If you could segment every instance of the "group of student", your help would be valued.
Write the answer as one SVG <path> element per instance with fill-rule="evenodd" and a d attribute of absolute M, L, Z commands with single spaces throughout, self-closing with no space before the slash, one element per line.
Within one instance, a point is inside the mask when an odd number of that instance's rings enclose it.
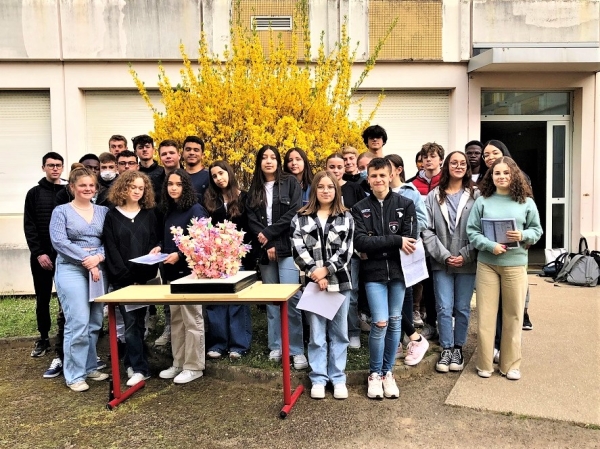
<path fill-rule="evenodd" d="M 187 264 L 171 238 L 171 226 L 186 228 L 192 217 L 212 217 L 213 221 L 232 220 L 245 233 L 254 250 L 241 261 L 245 269 L 259 269 L 263 284 L 315 282 L 320 290 L 344 294 L 344 301 L 332 320 L 297 307 L 301 292 L 289 300 L 290 352 L 294 369 L 310 368 L 311 398 L 325 398 L 325 386 L 331 382 L 335 399 L 348 398 L 345 370 L 348 349 L 360 348 L 361 316 L 370 315 L 368 398 L 377 399 L 400 397 L 392 369 L 402 349 L 401 332 L 406 333 L 405 365 L 419 364 L 429 347 L 427 337 L 438 331 L 442 350 L 435 368 L 440 372 L 459 371 L 464 367 L 462 348 L 466 342 L 471 298 L 476 286 L 478 318 L 478 375 L 490 378 L 498 361 L 500 373 L 513 381 L 520 379 L 521 339 L 527 290 L 527 248 L 541 237 L 542 230 L 530 185 L 501 142 L 469 142 L 465 148 L 479 145 L 481 165 L 474 176 L 469 152 L 453 151 L 444 160 L 444 149 L 436 143 L 425 144 L 418 155 L 424 164 L 412 183 L 405 181 L 402 157 L 392 154 L 382 157 L 388 134 L 377 124 L 362 132 L 367 151 L 361 154 L 349 146 L 327 158 L 324 171 L 313 174 L 306 152 L 299 148 L 289 149 L 282 159 L 277 147 L 266 145 L 257 150 L 253 177 L 248 192 L 240 190 L 232 167 L 225 161 L 216 161 L 205 170 L 202 166 L 203 141 L 192 135 L 182 146 L 186 169 L 179 167 L 179 151 L 174 141 L 161 142 L 158 151 L 164 174 L 153 179 L 140 170 L 126 170 L 113 180 L 106 198 L 111 207 L 99 206 L 96 173 L 82 165 L 72 166 L 68 186 L 72 201 L 54 208 L 49 225 L 50 242 L 57 255 L 55 281 L 65 320 L 63 369 L 67 385 L 76 392 L 89 389 L 85 379 L 102 380 L 108 376 L 98 370 L 96 343 L 102 324 L 102 307 L 88 298 L 89 282 L 104 281 L 106 289 L 146 283 L 156 275 L 157 267 L 142 266 L 128 261 L 144 254 L 161 252 L 169 254 L 159 273 L 165 283 L 190 274 Z M 173 364 L 158 376 L 184 384 L 202 376 L 206 357 L 240 359 L 249 351 L 253 334 L 248 306 L 209 306 L 204 312 L 199 305 L 171 306 L 166 318 L 172 344 Z M 131 310 L 121 306 L 125 327 L 125 364 L 131 386 L 150 377 L 144 340 L 147 307 Z M 405 285 L 401 257 L 415 251 L 420 238 L 427 252 L 431 282 L 420 290 Z M 484 237 L 481 218 L 515 218 L 518 230 L 507 233 L 509 241 L 521 243 L 515 250 Z M 267 306 L 269 360 L 282 361 L 279 306 Z M 427 334 L 414 331 L 419 305 L 412 300 L 417 294 L 428 302 L 426 318 L 434 330 Z M 146 135 L 134 138 L 134 147 L 154 152 L 152 140 Z M 51 152 L 44 157 L 43 169 L 53 164 L 55 173 L 61 156 Z M 303 320 L 310 334 L 305 358 Z M 204 171 L 205 186 L 192 176 Z M 197 145 L 196 158 L 186 158 Z M 201 168 L 190 174 L 189 165 Z"/>

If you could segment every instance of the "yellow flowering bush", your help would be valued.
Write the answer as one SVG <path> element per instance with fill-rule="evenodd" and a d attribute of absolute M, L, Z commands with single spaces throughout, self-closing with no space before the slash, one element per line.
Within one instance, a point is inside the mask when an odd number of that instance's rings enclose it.
<path fill-rule="evenodd" d="M 346 25 L 341 27 L 341 40 L 329 55 L 324 52 L 323 33 L 316 58 L 311 61 L 310 37 L 306 9 L 300 8 L 297 22 L 303 29 L 302 36 L 305 61 L 298 61 L 298 33 L 293 33 L 292 43 L 286 47 L 281 38 L 270 31 L 269 52 L 265 52 L 256 31 L 244 29 L 240 23 L 231 25 L 231 45 L 221 57 L 210 52 L 204 34 L 200 38 L 198 65 L 192 64 L 182 44 L 180 49 L 183 60 L 179 83 L 173 85 L 163 66 L 159 63 L 159 87 L 165 112 L 159 112 L 152 103 L 143 82 L 131 66 L 130 71 L 139 91 L 153 112 L 155 129 L 149 133 L 156 142 L 172 138 L 181 144 L 187 135 L 197 135 L 205 141 L 204 164 L 208 165 L 216 159 L 224 159 L 233 166 L 241 186 L 248 187 L 254 167 L 255 155 L 260 147 L 266 144 L 277 146 L 283 155 L 289 148 L 299 147 L 305 150 L 311 163 L 316 168 L 323 167 L 326 157 L 346 145 L 362 148 L 361 132 L 368 125 L 376 110 L 364 114 L 360 108 L 357 121 L 349 120 L 349 111 L 352 100 L 352 94 L 360 85 L 374 65 L 383 41 L 376 48 L 355 85 L 351 86 L 351 68 L 356 56 L 351 46 Z"/>

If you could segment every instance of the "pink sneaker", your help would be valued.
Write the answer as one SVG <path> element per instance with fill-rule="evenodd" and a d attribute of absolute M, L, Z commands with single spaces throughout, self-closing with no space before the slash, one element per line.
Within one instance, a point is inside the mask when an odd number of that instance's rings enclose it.
<path fill-rule="evenodd" d="M 410 341 L 407 348 L 407 353 L 404 360 L 404 364 L 409 366 L 413 366 L 418 364 L 423 358 L 429 347 L 429 344 L 425 337 L 421 336 L 421 341 Z"/>

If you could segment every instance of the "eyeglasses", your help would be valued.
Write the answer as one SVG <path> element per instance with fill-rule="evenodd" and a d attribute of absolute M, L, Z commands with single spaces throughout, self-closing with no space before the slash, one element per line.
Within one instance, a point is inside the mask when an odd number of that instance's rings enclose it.
<path fill-rule="evenodd" d="M 454 168 L 460 167 L 461 168 L 466 168 L 467 166 L 467 164 L 463 162 L 464 163 L 458 163 L 457 161 L 453 161 L 449 163 L 450 166 Z"/>
<path fill-rule="evenodd" d="M 63 168 L 63 164 L 46 164 L 46 167 L 52 169 L 59 169 Z"/>
<path fill-rule="evenodd" d="M 133 166 L 138 165 L 138 162 L 134 161 L 119 161 L 118 164 L 120 166 Z"/>

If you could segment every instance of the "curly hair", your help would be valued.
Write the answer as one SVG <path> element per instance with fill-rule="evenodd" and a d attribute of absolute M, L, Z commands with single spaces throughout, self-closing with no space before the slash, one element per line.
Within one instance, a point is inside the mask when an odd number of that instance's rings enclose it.
<path fill-rule="evenodd" d="M 126 204 L 129 192 L 129 187 L 136 179 L 141 178 L 144 183 L 144 189 L 143 194 L 138 203 L 141 209 L 149 209 L 155 207 L 154 191 L 150 180 L 147 175 L 138 171 L 128 170 L 117 177 L 113 184 L 111 186 L 108 195 L 108 199 L 113 205 L 122 207 Z"/>
<path fill-rule="evenodd" d="M 178 168 L 167 175 L 163 184 L 161 195 L 162 200 L 160 204 L 163 212 L 167 214 L 174 210 L 184 211 L 189 209 L 198 202 L 197 196 L 190 177 L 184 169 Z M 182 185 L 182 193 L 179 201 L 175 202 L 168 192 L 168 183 L 171 176 L 176 175 L 180 177 Z"/>
<path fill-rule="evenodd" d="M 472 172 L 468 160 L 465 153 L 461 151 L 454 151 L 447 155 L 447 156 L 442 167 L 439 185 L 439 205 L 443 204 L 446 198 L 446 191 L 450 183 L 451 178 L 449 169 L 451 157 L 455 154 L 459 154 L 463 156 L 466 164 L 466 170 L 462 180 L 462 188 L 470 193 L 471 197 L 473 197 L 472 181 L 471 182 Z"/>
<path fill-rule="evenodd" d="M 231 218 L 239 216 L 244 212 L 244 205 L 240 200 L 240 190 L 232 167 L 226 161 L 220 160 L 212 163 L 208 168 L 209 174 L 209 185 L 204 195 L 204 206 L 210 214 L 214 213 L 217 209 L 223 205 L 223 201 L 224 194 L 229 200 L 227 206 L 227 215 Z M 212 176 L 212 169 L 216 167 L 220 168 L 228 173 L 228 185 L 223 189 L 217 186 Z"/>
<path fill-rule="evenodd" d="M 487 198 L 496 192 L 496 187 L 492 178 L 495 167 L 499 164 L 503 163 L 507 165 L 510 171 L 510 181 L 509 188 L 511 199 L 516 202 L 521 203 L 525 203 L 528 197 L 533 198 L 533 193 L 522 172 L 514 160 L 509 157 L 504 156 L 497 159 L 486 173 L 480 187 L 481 193 L 484 198 Z"/>
<path fill-rule="evenodd" d="M 421 149 L 419 154 L 424 158 L 431 154 L 437 154 L 441 160 L 443 160 L 445 151 L 442 145 L 438 144 L 434 142 L 428 142 L 423 145 Z"/>

